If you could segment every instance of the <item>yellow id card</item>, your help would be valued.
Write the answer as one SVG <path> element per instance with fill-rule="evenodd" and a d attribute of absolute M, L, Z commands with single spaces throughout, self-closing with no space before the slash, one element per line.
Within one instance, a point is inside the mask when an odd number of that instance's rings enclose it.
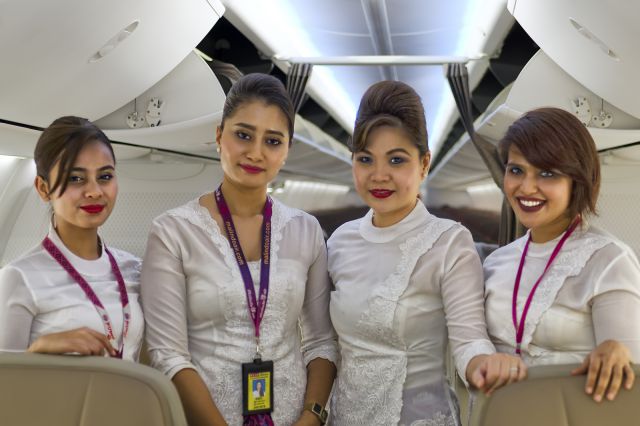
<path fill-rule="evenodd" d="M 242 364 L 243 376 L 243 414 L 246 415 L 268 413 L 273 411 L 273 363 L 270 361 L 254 360 L 253 363 Z"/>
<path fill-rule="evenodd" d="M 271 376 L 270 372 L 260 372 L 258 373 L 250 373 L 248 376 L 248 384 L 247 388 L 250 389 L 248 397 L 248 411 L 256 411 L 269 410 L 271 407 L 270 400 Z"/>

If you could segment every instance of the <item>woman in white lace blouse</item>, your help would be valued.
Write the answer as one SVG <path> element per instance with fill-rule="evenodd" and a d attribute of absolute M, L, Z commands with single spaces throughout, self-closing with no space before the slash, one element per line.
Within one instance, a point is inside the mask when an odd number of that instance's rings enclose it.
<path fill-rule="evenodd" d="M 42 242 L 0 270 L 0 352 L 31 352 L 57 354 L 108 355 L 129 360 L 137 360 L 142 340 L 144 322 L 138 298 L 140 267 L 140 260 L 133 255 L 107 246 L 98 234 L 98 229 L 108 219 L 116 201 L 118 190 L 113 149 L 106 135 L 87 119 L 71 116 L 58 118 L 44 130 L 37 142 L 34 154 L 36 169 L 35 188 L 43 201 L 49 204 L 52 212 L 51 228 Z"/>
<path fill-rule="evenodd" d="M 598 402 L 604 396 L 613 399 L 622 383 L 630 389 L 635 377 L 628 363 L 640 361 L 640 264 L 630 248 L 606 232 L 586 222 L 586 216 L 595 212 L 600 183 L 600 164 L 594 141 L 583 124 L 572 114 L 556 108 L 543 108 L 526 113 L 510 127 L 500 145 L 501 156 L 506 165 L 504 191 L 519 221 L 529 230 L 525 236 L 495 251 L 484 262 L 487 321 L 490 335 L 498 350 L 509 353 L 519 352 L 528 365 L 583 363 L 573 374 L 588 372 L 586 390 Z"/>
<path fill-rule="evenodd" d="M 152 365 L 170 376 L 179 391 L 190 425 L 254 424 L 318 425 L 334 379 L 337 353 L 335 336 L 328 314 L 330 284 L 327 272 L 326 250 L 321 228 L 313 217 L 267 197 L 267 184 L 277 175 L 287 156 L 293 134 L 293 107 L 284 87 L 276 78 L 267 75 L 249 74 L 235 83 L 226 100 L 221 124 L 217 130 L 216 141 L 224 177 L 218 189 L 156 218 L 150 232 L 142 274 L 142 296 L 147 325 L 147 339 Z M 273 380 L 263 378 L 265 395 L 257 399 L 252 394 L 256 382 L 243 374 L 243 367 L 256 358 L 256 351 L 263 361 L 252 366 L 260 369 L 268 361 L 273 362 Z M 245 408 L 267 402 L 272 397 L 272 414 L 242 415 Z M 249 314 L 249 302 L 254 309 Z"/>
<path fill-rule="evenodd" d="M 430 159 L 423 106 L 417 93 L 404 83 L 385 81 L 371 86 L 362 98 L 358 112 L 352 141 L 354 183 L 359 195 L 372 208 L 363 218 L 347 223 L 334 232 L 328 242 L 330 275 L 336 288 L 331 295 L 330 314 L 340 342 L 341 359 L 332 406 L 332 422 L 337 425 L 459 425 L 459 418 L 456 398 L 445 376 L 446 345 L 449 341 L 459 375 L 472 385 L 488 393 L 501 385 L 525 378 L 526 368 L 519 358 L 503 354 L 497 354 L 486 333 L 483 300 L 482 268 L 469 231 L 457 223 L 432 216 L 418 197 L 420 185 L 428 170 Z"/>

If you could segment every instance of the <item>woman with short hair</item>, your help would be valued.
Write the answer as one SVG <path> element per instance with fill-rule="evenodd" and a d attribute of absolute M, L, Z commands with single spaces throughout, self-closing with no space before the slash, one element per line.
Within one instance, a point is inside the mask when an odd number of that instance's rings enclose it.
<path fill-rule="evenodd" d="M 604 396 L 613 399 L 622 383 L 629 389 L 635 378 L 629 362 L 640 360 L 640 265 L 633 251 L 624 243 L 588 222 L 588 217 L 595 213 L 601 179 L 599 158 L 593 139 L 583 124 L 572 114 L 558 108 L 541 108 L 527 113 L 513 123 L 500 143 L 500 153 L 505 165 L 504 192 L 518 219 L 528 230 L 526 235 L 492 253 L 484 262 L 487 323 L 491 338 L 499 351 L 520 355 L 528 366 L 556 364 L 584 363 L 574 374 L 588 372 L 586 390 L 598 402 Z"/>

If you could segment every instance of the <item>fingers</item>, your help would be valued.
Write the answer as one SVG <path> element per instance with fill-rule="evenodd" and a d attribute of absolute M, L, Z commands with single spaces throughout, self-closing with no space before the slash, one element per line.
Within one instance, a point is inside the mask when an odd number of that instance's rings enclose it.
<path fill-rule="evenodd" d="M 518 359 L 519 363 L 518 369 L 519 367 L 517 381 L 521 381 L 527 378 L 528 373 L 528 369 L 526 365 L 522 360 L 523 359 Z"/>
<path fill-rule="evenodd" d="M 116 352 L 108 339 L 105 335 L 87 327 L 83 327 L 69 331 L 44 335 L 37 339 L 28 350 L 34 352 L 55 354 L 76 353 L 83 355 L 102 355 L 106 352 L 115 357 Z"/>
<path fill-rule="evenodd" d="M 585 358 L 580 366 L 571 371 L 571 375 L 581 375 L 587 373 L 589 367 L 590 361 L 590 357 L 589 355 L 585 357 Z"/>
<path fill-rule="evenodd" d="M 635 374 L 631 365 L 627 363 L 627 364 L 624 365 L 623 369 L 625 377 L 625 389 L 630 390 L 633 386 L 635 379 Z"/>
<path fill-rule="evenodd" d="M 101 355 L 105 352 L 112 356 L 116 356 L 116 350 L 112 345 L 110 341 L 105 334 L 100 333 L 92 329 L 87 329 L 93 338 L 97 339 L 98 343 L 98 348 L 99 352 L 95 355 Z"/>
<path fill-rule="evenodd" d="M 614 400 L 622 384 L 623 376 L 623 366 L 619 364 L 615 364 L 612 369 L 612 373 L 610 381 L 607 392 L 607 399 L 611 401 Z"/>
<path fill-rule="evenodd" d="M 472 374 L 469 381 L 471 385 L 484 392 L 485 383 L 484 372 L 482 371 L 482 367 L 480 367 L 475 370 Z"/>
<path fill-rule="evenodd" d="M 601 364 L 601 360 L 596 357 L 589 357 L 589 365 L 587 371 L 587 379 L 586 383 L 585 388 L 586 393 L 592 395 L 594 391 L 599 373 Z"/>
<path fill-rule="evenodd" d="M 485 389 L 485 393 L 489 395 L 502 386 L 521 380 L 526 377 L 527 372 L 526 367 L 520 358 L 505 354 L 494 354 L 488 358 L 486 362 Z"/>

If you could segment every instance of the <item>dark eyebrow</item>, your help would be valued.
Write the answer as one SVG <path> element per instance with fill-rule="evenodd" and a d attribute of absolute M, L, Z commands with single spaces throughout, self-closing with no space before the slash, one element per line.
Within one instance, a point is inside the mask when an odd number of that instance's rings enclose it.
<path fill-rule="evenodd" d="M 238 123 L 234 123 L 234 125 L 240 127 L 248 129 L 254 131 L 256 131 L 256 127 L 247 123 L 240 122 Z M 285 136 L 283 132 L 277 130 L 269 129 L 265 131 L 267 132 L 265 133 L 270 134 L 277 135 L 283 137 Z"/>
<path fill-rule="evenodd" d="M 86 168 L 76 167 L 72 167 L 70 170 L 70 172 L 81 172 L 86 173 L 87 171 L 87 169 Z M 111 170 L 115 170 L 115 167 L 111 165 L 108 165 L 101 167 L 97 170 L 100 171 Z"/>
<path fill-rule="evenodd" d="M 403 153 L 410 156 L 411 155 L 406 149 L 402 148 L 396 148 L 387 152 L 386 155 L 391 155 L 398 152 Z"/>

